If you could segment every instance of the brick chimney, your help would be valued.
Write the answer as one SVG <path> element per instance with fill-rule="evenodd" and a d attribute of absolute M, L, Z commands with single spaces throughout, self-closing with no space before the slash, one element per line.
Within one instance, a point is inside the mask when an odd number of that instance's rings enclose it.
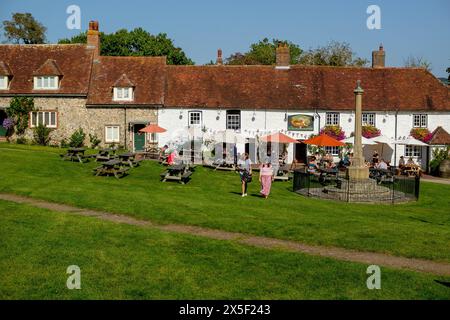
<path fill-rule="evenodd" d="M 372 52 L 372 68 L 384 68 L 385 66 L 385 52 L 382 44 L 380 44 L 379 50 L 375 51 Z"/>
<path fill-rule="evenodd" d="M 87 33 L 87 46 L 90 48 L 94 48 L 94 60 L 98 60 L 98 58 L 100 55 L 100 41 L 99 28 L 98 21 L 90 21 L 89 24 L 89 29 Z"/>
<path fill-rule="evenodd" d="M 290 63 L 290 51 L 288 45 L 284 43 L 279 43 L 277 48 L 276 49 L 276 68 L 279 69 L 289 69 Z"/>
<path fill-rule="evenodd" d="M 223 65 L 222 52 L 222 50 L 220 49 L 218 49 L 217 54 L 216 65 Z"/>

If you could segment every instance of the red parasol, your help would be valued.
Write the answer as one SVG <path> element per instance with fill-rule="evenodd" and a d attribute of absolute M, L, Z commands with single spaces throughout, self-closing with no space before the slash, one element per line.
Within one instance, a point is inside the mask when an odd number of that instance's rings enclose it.
<path fill-rule="evenodd" d="M 261 140 L 266 142 L 279 143 L 285 144 L 292 143 L 298 143 L 298 141 L 282 133 L 276 133 L 271 135 L 262 137 Z"/>
<path fill-rule="evenodd" d="M 303 141 L 303 143 L 312 145 L 323 146 L 344 146 L 345 144 L 325 134 L 321 134 L 321 135 L 311 138 L 307 140 Z"/>
<path fill-rule="evenodd" d="M 139 132 L 150 133 L 162 133 L 167 131 L 167 130 L 155 124 L 150 124 L 144 128 L 139 130 Z"/>

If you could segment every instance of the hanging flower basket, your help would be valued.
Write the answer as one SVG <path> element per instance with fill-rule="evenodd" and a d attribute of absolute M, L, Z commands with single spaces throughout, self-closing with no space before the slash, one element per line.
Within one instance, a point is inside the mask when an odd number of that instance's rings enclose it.
<path fill-rule="evenodd" d="M 369 139 L 380 136 L 381 135 L 381 131 L 379 129 L 374 126 L 370 125 L 364 125 L 366 126 L 362 126 L 362 136 L 368 139 Z"/>
<path fill-rule="evenodd" d="M 425 143 L 428 143 L 431 139 L 433 135 L 432 134 L 427 128 L 414 128 L 410 130 L 410 135 L 416 139 L 421 141 Z"/>
<path fill-rule="evenodd" d="M 336 125 L 328 125 L 330 126 L 326 126 L 321 129 L 320 134 L 325 134 L 339 141 L 345 139 L 345 133 L 340 126 Z"/>

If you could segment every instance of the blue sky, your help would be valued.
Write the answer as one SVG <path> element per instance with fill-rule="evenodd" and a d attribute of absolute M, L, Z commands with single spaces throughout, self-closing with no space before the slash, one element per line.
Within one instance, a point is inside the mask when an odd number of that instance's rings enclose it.
<path fill-rule="evenodd" d="M 73 3 L 81 8 L 81 29 L 86 30 L 89 20 L 98 20 L 102 31 L 109 33 L 121 28 L 131 29 L 139 26 L 153 33 L 165 32 L 199 65 L 215 59 L 217 48 L 222 48 L 225 57 L 234 52 L 247 50 L 250 44 L 265 37 L 291 40 L 305 49 L 326 44 L 329 40 L 347 41 L 358 55 L 370 59 L 372 51 L 382 42 L 386 51 L 386 63 L 390 66 L 402 66 L 407 56 L 422 56 L 432 63 L 432 72 L 439 77 L 447 77 L 446 68 L 450 66 L 450 0 L 444 0 L 389 0 L 323 0 L 319 1 L 283 0 L 230 0 L 226 1 L 204 0 L 177 1 L 127 0 L 69 0 L 0 0 L 0 20 L 9 19 L 12 12 L 30 12 L 48 28 L 47 37 L 50 42 L 77 34 L 80 30 L 70 30 L 66 28 L 66 8 Z M 372 4 L 377 5 L 381 8 L 381 30 L 370 30 L 366 27 L 367 7 Z"/>

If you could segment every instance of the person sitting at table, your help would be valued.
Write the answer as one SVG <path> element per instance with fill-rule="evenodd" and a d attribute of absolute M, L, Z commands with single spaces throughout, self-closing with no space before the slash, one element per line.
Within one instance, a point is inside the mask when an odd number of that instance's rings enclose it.
<path fill-rule="evenodd" d="M 348 167 L 350 164 L 350 158 L 349 153 L 346 153 L 344 157 L 343 156 L 343 160 L 342 158 L 339 163 L 339 167 Z"/>
<path fill-rule="evenodd" d="M 165 145 L 160 149 L 159 158 L 160 161 L 164 161 L 166 158 L 167 157 L 166 152 L 168 150 L 168 146 L 167 144 Z"/>
<path fill-rule="evenodd" d="M 168 155 L 167 160 L 168 165 L 173 165 L 175 162 L 175 158 L 177 157 L 177 153 L 175 149 Z"/>
<path fill-rule="evenodd" d="M 375 167 L 376 165 L 379 161 L 379 155 L 377 151 L 378 150 L 374 150 L 372 158 L 372 163 Z"/>
<path fill-rule="evenodd" d="M 413 159 L 414 158 L 410 157 L 409 158 L 406 164 L 409 165 L 416 165 L 416 164 Z"/>
<path fill-rule="evenodd" d="M 319 152 L 315 152 L 314 157 L 317 162 L 321 162 L 322 160 L 322 158 Z"/>
<path fill-rule="evenodd" d="M 376 168 L 378 169 L 387 170 L 388 168 L 387 164 L 383 158 L 382 158 L 380 162 L 378 164 L 377 162 Z"/>
<path fill-rule="evenodd" d="M 327 163 L 326 161 L 326 166 L 325 168 L 329 170 L 331 170 L 335 172 L 336 172 L 338 168 L 336 164 L 335 165 L 334 161 L 328 161 Z"/>
<path fill-rule="evenodd" d="M 317 164 L 317 162 L 315 156 L 313 156 L 308 164 L 308 172 L 314 174 L 318 174 L 319 168 Z"/>

